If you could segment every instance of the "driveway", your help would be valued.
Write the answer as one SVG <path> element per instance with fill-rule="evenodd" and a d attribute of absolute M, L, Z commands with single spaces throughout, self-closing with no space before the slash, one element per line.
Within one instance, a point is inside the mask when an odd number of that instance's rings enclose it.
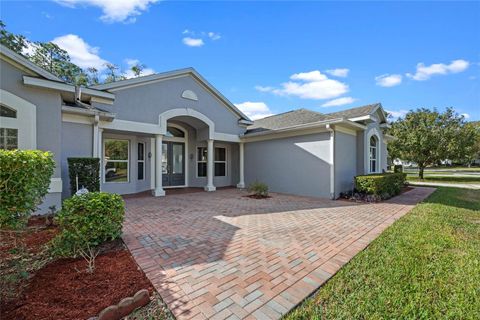
<path fill-rule="evenodd" d="M 175 316 L 179 319 L 278 319 L 317 289 L 354 256 L 362 250 L 386 228 L 435 190 L 431 188 L 418 187 L 386 202 L 375 204 L 363 204 L 273 193 L 271 198 L 262 200 L 247 198 L 244 191 L 229 189 L 210 192 L 171 195 L 160 198 L 141 196 L 126 199 L 126 219 L 123 238 L 138 263 Z"/>

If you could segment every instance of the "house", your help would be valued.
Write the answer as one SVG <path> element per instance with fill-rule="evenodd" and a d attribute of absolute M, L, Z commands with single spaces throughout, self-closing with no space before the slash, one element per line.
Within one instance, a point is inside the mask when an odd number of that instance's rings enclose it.
<path fill-rule="evenodd" d="M 39 149 L 52 151 L 57 165 L 53 176 L 49 192 L 39 212 L 43 212 L 51 205 L 60 206 L 62 198 L 70 196 L 67 162 L 68 157 L 99 157 L 101 161 L 101 190 L 123 194 L 136 193 L 151 190 L 154 196 L 164 196 L 166 188 L 201 187 L 208 191 L 215 191 L 216 187 L 235 186 L 242 188 L 257 180 L 267 183 L 272 191 L 331 198 L 338 197 L 340 192 L 352 189 L 354 175 L 384 171 L 386 167 L 386 144 L 389 138 L 384 132 L 387 125 L 384 111 L 380 103 L 328 114 L 301 109 L 272 116 L 253 122 L 197 72 L 191 68 L 162 73 L 84 88 L 65 83 L 2 45 L 0 52 L 1 73 L 0 100 L 1 106 L 0 129 L 0 148 Z"/>

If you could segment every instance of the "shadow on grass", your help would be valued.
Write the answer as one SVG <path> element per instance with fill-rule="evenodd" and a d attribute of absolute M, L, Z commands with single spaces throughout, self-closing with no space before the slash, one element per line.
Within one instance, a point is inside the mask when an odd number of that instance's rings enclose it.
<path fill-rule="evenodd" d="M 411 176 L 407 177 L 407 180 L 412 181 L 433 182 L 437 182 L 458 183 L 480 183 L 480 176 L 472 177 L 467 177 L 445 176 L 427 176 L 429 175 L 425 176 L 423 180 L 418 178 L 419 177 L 413 177 Z"/>
<path fill-rule="evenodd" d="M 460 208 L 472 210 L 480 210 L 480 190 L 463 189 L 446 187 L 439 187 L 443 192 L 436 191 L 433 194 L 423 201 L 425 203 L 431 203 L 438 204 Z"/>

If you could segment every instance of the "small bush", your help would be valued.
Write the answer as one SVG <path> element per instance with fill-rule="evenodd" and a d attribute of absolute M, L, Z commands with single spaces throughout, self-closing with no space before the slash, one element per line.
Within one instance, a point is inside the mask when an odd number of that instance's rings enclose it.
<path fill-rule="evenodd" d="M 75 256 L 88 249 L 97 246 L 106 241 L 118 238 L 121 234 L 122 225 L 124 218 L 124 204 L 123 200 L 119 195 L 102 192 L 93 192 L 78 196 L 74 196 L 64 201 L 62 211 L 54 218 L 61 231 L 53 241 L 53 253 L 62 256 Z"/>
<path fill-rule="evenodd" d="M 402 173 L 384 173 L 382 174 L 375 174 L 356 176 L 355 179 L 355 184 L 357 191 L 372 195 L 379 196 L 383 199 L 387 199 L 400 193 L 402 188 L 405 184 L 406 174 Z"/>
<path fill-rule="evenodd" d="M 16 228 L 24 226 L 28 217 L 37 207 L 41 202 L 43 197 L 47 194 L 50 183 L 50 179 L 54 171 L 55 164 L 52 153 L 38 150 L 0 150 L 0 228 Z"/>
<path fill-rule="evenodd" d="M 401 165 L 394 165 L 393 168 L 393 172 L 396 173 L 403 173 L 403 166 Z"/>
<path fill-rule="evenodd" d="M 267 184 L 260 182 L 257 181 L 253 183 L 248 187 L 248 191 L 253 193 L 255 196 L 262 197 L 268 197 L 268 191 L 269 189 Z"/>
<path fill-rule="evenodd" d="M 91 192 L 96 192 L 100 191 L 100 158 L 68 158 L 69 175 L 70 183 L 70 189 L 71 195 L 75 194 L 77 190 L 77 183 L 76 179 L 78 175 L 78 188 L 84 187 Z"/>

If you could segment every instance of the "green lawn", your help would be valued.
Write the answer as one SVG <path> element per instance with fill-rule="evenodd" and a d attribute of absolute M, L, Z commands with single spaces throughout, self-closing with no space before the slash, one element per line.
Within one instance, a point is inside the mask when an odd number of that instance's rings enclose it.
<path fill-rule="evenodd" d="M 453 183 L 472 183 L 476 184 L 479 183 L 480 185 L 480 176 L 465 177 L 449 176 L 433 176 L 425 175 L 423 180 L 419 179 L 419 177 L 417 176 L 413 176 L 407 175 L 407 181 L 411 181 L 432 182 Z"/>
<path fill-rule="evenodd" d="M 389 228 L 366 249 L 349 262 L 314 295 L 286 316 L 286 319 L 480 319 L 480 191 L 449 188 L 439 188 L 434 194 Z"/>

